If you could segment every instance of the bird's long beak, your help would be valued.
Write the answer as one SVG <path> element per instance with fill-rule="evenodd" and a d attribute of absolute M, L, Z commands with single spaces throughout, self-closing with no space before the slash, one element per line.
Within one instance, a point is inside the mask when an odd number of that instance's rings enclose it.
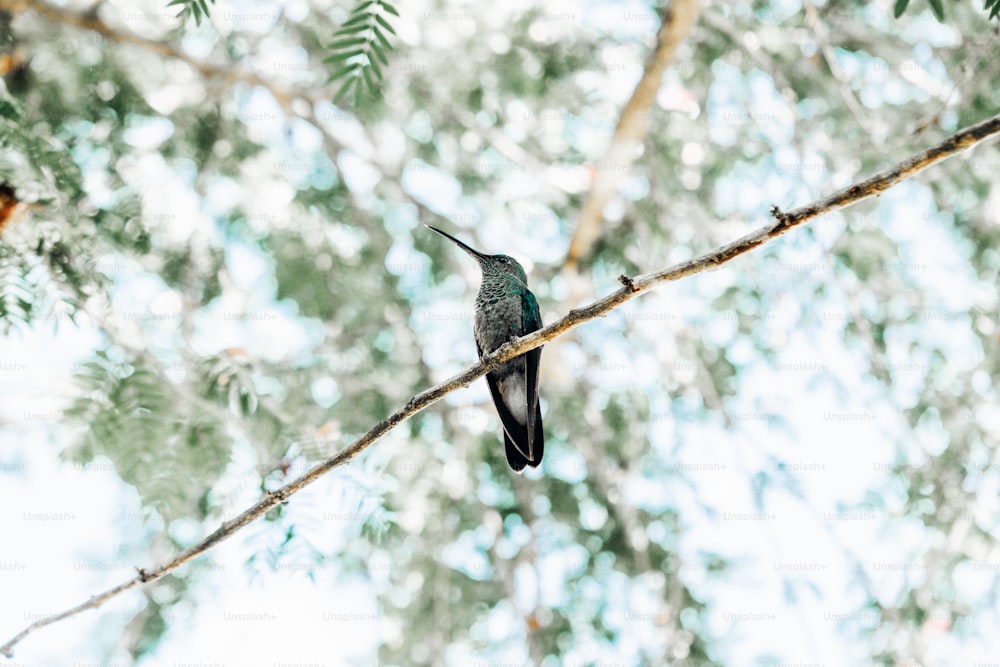
<path fill-rule="evenodd" d="M 477 251 L 451 235 L 441 230 L 429 225 L 424 225 L 433 231 L 449 239 L 478 261 L 486 258 L 486 255 Z"/>

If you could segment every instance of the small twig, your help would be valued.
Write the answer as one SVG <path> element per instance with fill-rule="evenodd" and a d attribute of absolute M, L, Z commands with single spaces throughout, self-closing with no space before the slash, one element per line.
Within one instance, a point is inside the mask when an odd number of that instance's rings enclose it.
<path fill-rule="evenodd" d="M 866 133 L 875 148 L 884 150 L 884 142 L 876 134 L 869 125 L 866 114 L 850 85 L 850 78 L 840 65 L 825 26 L 818 16 L 818 10 L 815 4 L 806 2 L 806 23 L 812 29 L 822 55 L 833 77 L 838 84 L 838 89 L 846 107 L 851 114 L 862 131 Z"/>
<path fill-rule="evenodd" d="M 78 12 L 59 7 L 40 0 L 0 0 L 0 9 L 16 12 L 27 10 L 36 12 L 48 21 L 68 25 L 95 32 L 113 42 L 136 46 L 164 56 L 183 61 L 198 71 L 207 79 L 217 78 L 227 83 L 241 81 L 251 86 L 259 86 L 268 90 L 287 113 L 291 114 L 291 101 L 298 94 L 294 90 L 280 86 L 254 72 L 233 67 L 231 63 L 220 65 L 196 58 L 168 43 L 150 39 L 112 27 L 93 11 Z"/>
<path fill-rule="evenodd" d="M 618 276 L 618 281 L 628 290 L 633 293 L 638 292 L 638 290 L 635 286 L 631 278 L 624 274 Z"/>

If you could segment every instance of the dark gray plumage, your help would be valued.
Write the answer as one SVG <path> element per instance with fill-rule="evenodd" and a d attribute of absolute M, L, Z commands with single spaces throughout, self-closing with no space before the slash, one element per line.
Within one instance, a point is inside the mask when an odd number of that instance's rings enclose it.
<path fill-rule="evenodd" d="M 481 359 L 508 341 L 540 329 L 542 322 L 536 298 L 528 289 L 526 274 L 518 262 L 507 255 L 484 255 L 441 230 L 428 226 L 432 230 L 451 240 L 477 261 L 482 271 L 482 283 L 475 302 L 474 336 Z M 538 377 L 541 348 L 536 348 L 507 362 L 486 376 L 491 395 L 504 429 L 505 450 L 508 463 L 515 472 L 521 472 L 526 465 L 536 467 L 540 464 L 544 449 L 544 440 L 538 395 Z"/>

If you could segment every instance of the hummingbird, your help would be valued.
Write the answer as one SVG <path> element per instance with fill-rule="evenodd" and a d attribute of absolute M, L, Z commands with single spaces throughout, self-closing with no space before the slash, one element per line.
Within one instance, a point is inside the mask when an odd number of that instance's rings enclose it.
<path fill-rule="evenodd" d="M 524 268 L 514 259 L 506 254 L 487 255 L 472 248 L 444 231 L 428 225 L 429 229 L 449 239 L 478 262 L 483 276 L 475 304 L 474 335 L 480 360 L 507 342 L 540 329 L 542 322 L 536 298 L 528 288 Z M 506 457 L 511 470 L 521 473 L 525 466 L 537 467 L 543 458 L 544 441 L 538 394 L 538 381 L 541 350 L 540 346 L 510 360 L 486 375 L 487 384 L 503 427 Z"/>

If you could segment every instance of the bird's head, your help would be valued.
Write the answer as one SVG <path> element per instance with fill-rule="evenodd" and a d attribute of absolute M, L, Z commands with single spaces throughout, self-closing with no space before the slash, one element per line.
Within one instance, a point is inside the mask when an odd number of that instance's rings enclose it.
<path fill-rule="evenodd" d="M 451 235 L 432 226 L 427 225 L 429 229 L 449 239 L 476 260 L 479 264 L 484 276 L 494 276 L 502 274 L 511 274 L 526 286 L 527 282 L 526 273 L 518 261 L 507 255 L 487 255 L 472 248 Z"/>

